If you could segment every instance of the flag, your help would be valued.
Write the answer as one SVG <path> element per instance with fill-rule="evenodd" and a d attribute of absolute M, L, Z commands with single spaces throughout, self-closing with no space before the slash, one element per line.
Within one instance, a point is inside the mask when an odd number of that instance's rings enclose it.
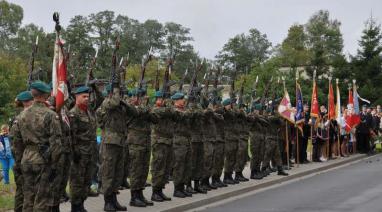
<path fill-rule="evenodd" d="M 354 112 L 357 116 L 358 115 L 360 114 L 359 105 L 358 97 L 357 88 L 355 82 L 353 84 L 353 104 Z"/>
<path fill-rule="evenodd" d="M 337 78 L 336 85 L 336 119 L 338 124 L 342 123 L 341 122 L 342 115 L 341 110 L 340 96 L 340 92 L 338 84 L 338 80 Z"/>
<path fill-rule="evenodd" d="M 350 88 L 349 90 L 348 103 L 348 113 L 345 120 L 346 124 L 345 130 L 348 132 L 349 132 L 360 123 L 359 106 L 358 95 L 356 87 L 355 82 L 353 82 L 353 92 Z"/>
<path fill-rule="evenodd" d="M 300 123 L 304 122 L 303 109 L 303 101 L 302 94 L 300 86 L 298 82 L 296 82 L 296 107 L 295 122 L 296 124 L 300 124 Z"/>
<path fill-rule="evenodd" d="M 286 89 L 284 89 L 284 96 L 281 101 L 278 107 L 278 112 L 280 115 L 280 116 L 284 118 L 290 122 L 294 124 L 295 120 L 295 114 L 293 110 L 292 110 L 290 98 L 288 93 Z"/>
<path fill-rule="evenodd" d="M 317 87 L 316 82 L 314 79 L 313 81 L 312 97 L 311 100 L 311 107 L 310 116 L 316 118 L 319 116 L 319 106 L 317 94 Z"/>
<path fill-rule="evenodd" d="M 59 112 L 64 104 L 65 100 L 67 100 L 69 96 L 67 84 L 67 74 L 65 57 L 63 46 L 63 42 L 60 38 L 60 37 L 57 32 L 56 39 L 54 49 L 54 54 L 52 72 L 52 94 L 55 98 L 56 105 L 55 105 L 57 113 L 58 112 Z"/>
<path fill-rule="evenodd" d="M 330 80 L 329 81 L 329 86 L 328 103 L 329 110 L 328 113 L 328 120 L 331 120 L 336 118 L 336 110 L 334 100 L 334 93 L 332 84 Z"/>

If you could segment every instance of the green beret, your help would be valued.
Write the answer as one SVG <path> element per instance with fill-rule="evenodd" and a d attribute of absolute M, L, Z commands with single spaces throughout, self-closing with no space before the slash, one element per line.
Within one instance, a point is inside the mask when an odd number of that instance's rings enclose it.
<path fill-rule="evenodd" d="M 146 94 L 146 90 L 142 88 L 143 89 L 137 88 L 132 90 L 131 90 L 130 94 L 132 95 L 130 96 L 138 96 L 136 95 L 142 96 Z"/>
<path fill-rule="evenodd" d="M 80 86 L 82 87 L 78 87 L 75 91 L 74 94 L 76 94 L 89 93 L 89 87 L 85 86 Z"/>
<path fill-rule="evenodd" d="M 163 92 L 159 90 L 155 92 L 155 97 L 160 98 L 164 97 L 163 96 Z"/>
<path fill-rule="evenodd" d="M 48 84 L 45 83 L 41 81 L 36 81 L 32 83 L 30 87 L 32 89 L 34 89 L 44 93 L 50 93 L 51 91 L 51 89 Z"/>
<path fill-rule="evenodd" d="M 178 100 L 184 98 L 184 94 L 182 92 L 178 92 L 176 93 L 172 96 L 171 97 L 172 100 Z"/>
<path fill-rule="evenodd" d="M 228 99 L 223 100 L 222 104 L 224 105 L 222 106 L 226 106 L 231 104 L 231 99 L 230 98 L 226 98 Z"/>
<path fill-rule="evenodd" d="M 259 110 L 258 111 L 262 110 L 262 104 L 258 103 L 260 104 L 255 104 L 254 106 L 255 110 Z"/>
<path fill-rule="evenodd" d="M 28 101 L 33 99 L 33 98 L 30 91 L 24 91 L 20 93 L 16 96 L 16 100 L 19 101 Z"/>

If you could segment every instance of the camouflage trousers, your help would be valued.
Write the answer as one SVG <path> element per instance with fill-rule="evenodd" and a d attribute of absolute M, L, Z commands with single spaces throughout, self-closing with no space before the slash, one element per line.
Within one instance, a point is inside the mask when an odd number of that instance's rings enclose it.
<path fill-rule="evenodd" d="M 204 167 L 203 178 L 208 178 L 212 176 L 213 170 L 213 162 L 214 152 L 215 146 L 214 141 L 209 140 L 205 140 L 203 144 L 204 144 L 204 157 L 203 155 L 204 161 Z"/>
<path fill-rule="evenodd" d="M 15 196 L 14 211 L 17 212 L 22 212 L 24 195 L 23 194 L 23 183 L 24 179 L 22 173 L 21 168 L 19 164 L 15 164 L 13 168 L 14 177 L 16 186 Z"/>
<path fill-rule="evenodd" d="M 56 173 L 51 169 L 50 165 L 40 164 L 21 164 L 22 174 L 24 178 L 23 190 L 24 196 L 23 207 L 23 211 L 34 212 L 40 212 L 49 211 L 50 207 L 54 206 L 53 201 L 55 199 L 55 195 L 54 188 L 51 186 L 53 185 Z"/>
<path fill-rule="evenodd" d="M 129 147 L 128 145 L 124 145 L 123 149 L 124 159 L 123 158 L 124 166 L 124 170 L 123 181 L 125 181 L 129 176 L 130 164 Z"/>
<path fill-rule="evenodd" d="M 214 147 L 213 160 L 213 165 L 212 176 L 219 179 L 222 174 L 224 166 L 224 158 L 225 152 L 224 154 L 225 143 L 223 142 L 216 142 Z"/>
<path fill-rule="evenodd" d="M 141 145 L 131 144 L 129 146 L 130 164 L 131 162 L 130 169 L 130 178 L 131 190 L 141 190 L 145 188 L 145 184 L 148 176 L 149 171 L 150 155 L 150 144 L 145 145 Z"/>
<path fill-rule="evenodd" d="M 204 143 L 202 142 L 191 142 L 191 166 L 192 180 L 201 180 L 201 179 L 203 176 L 203 171 L 204 165 L 203 161 L 204 161 L 203 157 L 204 153 Z"/>
<path fill-rule="evenodd" d="M 86 200 L 88 195 L 91 183 L 92 173 L 92 168 L 93 170 L 92 163 L 92 156 L 90 155 L 85 154 L 81 154 L 79 160 L 75 162 L 73 160 L 70 169 L 70 192 L 71 200 L 72 204 L 79 204 Z"/>
<path fill-rule="evenodd" d="M 277 166 L 281 166 L 282 164 L 281 156 L 279 147 L 278 138 L 273 136 L 267 136 L 266 139 L 266 149 L 265 153 L 264 162 L 265 166 L 268 166 L 270 161 L 272 161 L 272 165 L 275 167 Z"/>
<path fill-rule="evenodd" d="M 167 172 L 169 169 L 171 165 L 171 161 L 172 149 L 171 145 L 165 143 L 161 143 L 153 142 L 152 145 L 152 156 L 151 167 L 152 181 L 152 185 L 153 189 L 160 189 L 164 188 L 167 181 Z"/>
<path fill-rule="evenodd" d="M 244 138 L 240 138 L 238 142 L 238 147 L 236 157 L 235 172 L 242 172 L 244 169 L 249 157 L 248 154 L 248 137 L 242 137 Z"/>
<path fill-rule="evenodd" d="M 101 168 L 102 176 L 102 189 L 104 196 L 109 196 L 113 195 L 113 193 L 117 191 L 122 182 L 124 170 L 123 172 L 123 147 L 118 145 L 111 144 L 107 144 L 103 143 L 101 149 L 102 147 L 102 156 L 101 154 L 102 162 Z"/>
<path fill-rule="evenodd" d="M 264 155 L 263 146 L 264 142 L 263 136 L 261 136 L 256 133 L 250 136 L 250 149 L 251 157 L 250 164 L 251 170 L 255 170 L 260 171 L 261 165 L 262 160 L 263 162 Z"/>
<path fill-rule="evenodd" d="M 173 180 L 175 187 L 177 187 L 186 184 L 186 183 L 191 181 L 191 162 L 190 158 L 191 154 L 190 139 L 187 137 L 176 135 L 174 137 L 173 144 L 173 148 L 174 156 L 173 161 L 174 159 L 173 170 Z"/>
<path fill-rule="evenodd" d="M 234 167 L 236 163 L 236 159 L 238 147 L 238 143 L 237 140 L 229 139 L 231 140 L 226 140 L 225 147 L 225 153 L 224 172 L 227 173 L 231 173 L 234 171 Z"/>

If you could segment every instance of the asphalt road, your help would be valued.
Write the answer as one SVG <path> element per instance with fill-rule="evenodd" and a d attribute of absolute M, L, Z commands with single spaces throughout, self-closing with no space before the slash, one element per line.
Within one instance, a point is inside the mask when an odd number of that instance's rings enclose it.
<path fill-rule="evenodd" d="M 378 155 L 367 160 L 363 161 L 344 167 L 316 175 L 312 177 L 301 180 L 264 191 L 214 207 L 208 208 L 204 211 L 217 212 L 291 212 L 348 212 L 352 211 L 357 212 L 382 212 L 382 156 Z"/>

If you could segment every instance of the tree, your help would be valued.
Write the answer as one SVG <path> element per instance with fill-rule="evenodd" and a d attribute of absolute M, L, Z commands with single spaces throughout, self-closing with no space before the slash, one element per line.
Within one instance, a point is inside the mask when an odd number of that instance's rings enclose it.
<path fill-rule="evenodd" d="M 249 30 L 249 34 L 247 35 L 243 33 L 236 36 L 228 40 L 228 42 L 224 45 L 222 49 L 217 56 L 217 58 L 221 63 L 231 67 L 235 66 L 239 72 L 244 73 L 265 61 L 269 57 L 270 53 L 270 49 L 272 45 L 268 40 L 266 35 L 261 33 L 256 29 L 254 28 Z"/>
<path fill-rule="evenodd" d="M 9 3 L 6 1 L 2 0 L 1 2 L 0 0 L 0 50 L 4 50 L 3 51 L 8 49 L 8 41 L 11 37 L 15 36 L 21 24 L 21 22 L 23 18 L 23 9 L 19 6 L 15 4 Z"/>
<path fill-rule="evenodd" d="M 361 39 L 359 43 L 360 48 L 359 48 L 355 57 L 353 57 L 351 62 L 353 71 L 357 80 L 357 84 L 359 87 L 359 92 L 361 96 L 368 99 L 372 102 L 376 104 L 382 104 L 382 97 L 379 95 L 382 91 L 380 84 L 382 77 L 382 60 L 381 55 L 382 49 L 382 45 L 381 41 L 382 37 L 381 29 L 381 25 L 376 23 L 375 19 L 371 18 L 365 23 L 365 28 L 362 33 Z"/>

